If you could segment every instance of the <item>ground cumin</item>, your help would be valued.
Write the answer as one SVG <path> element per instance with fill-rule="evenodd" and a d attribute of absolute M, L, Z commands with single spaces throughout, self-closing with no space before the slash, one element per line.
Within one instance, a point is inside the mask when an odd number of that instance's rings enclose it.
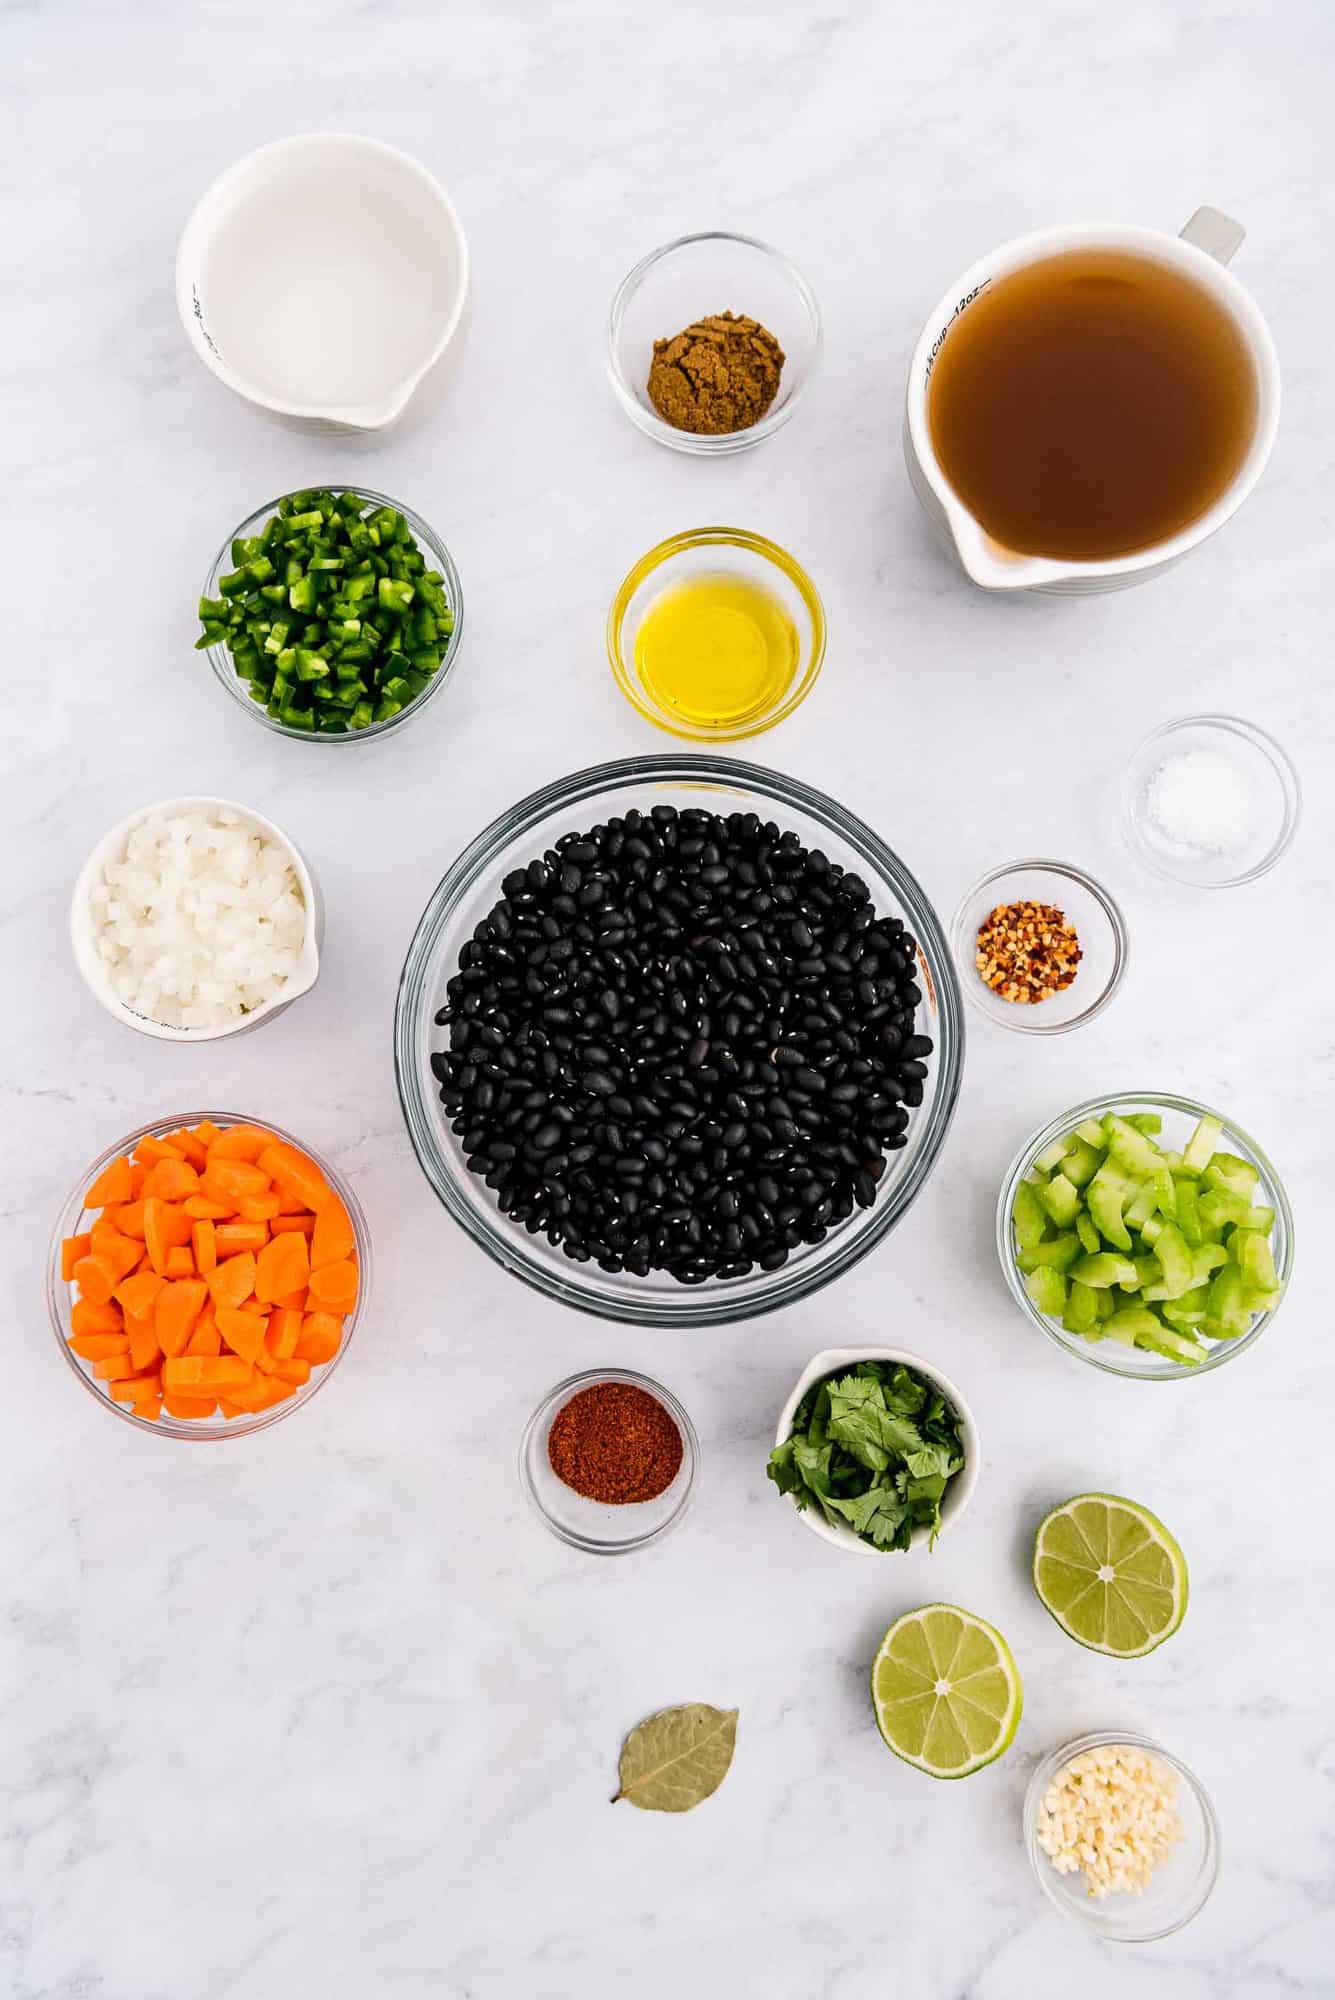
<path fill-rule="evenodd" d="M 634 1384 L 610 1381 L 594 1384 L 573 1396 L 556 1415 L 548 1436 L 548 1457 L 555 1475 L 583 1497 L 609 1504 L 644 1502 L 656 1498 L 670 1486 L 682 1464 L 682 1437 L 671 1415 L 657 1399 Z"/>
<path fill-rule="evenodd" d="M 647 388 L 656 412 L 673 427 L 696 434 L 717 435 L 746 429 L 763 418 L 775 398 L 786 356 L 773 335 L 756 320 L 727 312 L 702 318 L 674 336 L 655 341 Z"/>

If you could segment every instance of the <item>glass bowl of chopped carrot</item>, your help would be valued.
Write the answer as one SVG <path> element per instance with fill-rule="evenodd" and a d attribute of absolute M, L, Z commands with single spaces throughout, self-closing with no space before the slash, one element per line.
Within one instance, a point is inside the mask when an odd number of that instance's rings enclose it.
<path fill-rule="evenodd" d="M 277 1126 L 225 1111 L 152 1121 L 105 1151 L 80 1178 L 57 1220 L 47 1274 L 52 1327 L 67 1364 L 102 1405 L 137 1427 L 175 1438 L 218 1438 L 261 1430 L 308 1401 L 341 1360 L 361 1317 L 370 1280 L 370 1240 L 364 1216 L 350 1185 L 325 1161 Z"/>

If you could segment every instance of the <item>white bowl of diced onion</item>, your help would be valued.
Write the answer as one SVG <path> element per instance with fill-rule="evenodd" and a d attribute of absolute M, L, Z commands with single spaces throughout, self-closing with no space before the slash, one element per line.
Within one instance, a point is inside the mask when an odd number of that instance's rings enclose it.
<path fill-rule="evenodd" d="M 212 1041 L 248 1031 L 282 1012 L 316 983 L 323 933 L 323 906 L 317 883 L 296 844 L 278 826 L 250 807 L 217 797 L 183 797 L 140 808 L 107 832 L 96 845 L 76 880 L 70 913 L 74 958 L 89 990 L 111 1015 L 142 1034 L 172 1042 Z"/>

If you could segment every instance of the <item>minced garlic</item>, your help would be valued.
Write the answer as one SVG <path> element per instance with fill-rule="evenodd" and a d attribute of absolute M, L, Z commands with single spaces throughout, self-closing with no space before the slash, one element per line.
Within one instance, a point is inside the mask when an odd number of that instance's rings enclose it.
<path fill-rule="evenodd" d="M 1177 1774 L 1146 1751 L 1127 1745 L 1103 1745 L 1081 1753 L 1058 1772 L 1039 1805 L 1036 1841 L 1061 1874 L 1084 1873 L 1091 1897 L 1102 1898 L 1113 1892 L 1140 1893 L 1148 1886 L 1153 1871 L 1184 1836 L 1177 1808 Z"/>

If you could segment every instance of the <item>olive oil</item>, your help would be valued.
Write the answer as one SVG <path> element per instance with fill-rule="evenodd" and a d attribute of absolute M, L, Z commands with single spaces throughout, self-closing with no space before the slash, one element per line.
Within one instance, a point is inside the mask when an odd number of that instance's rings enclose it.
<path fill-rule="evenodd" d="M 743 574 L 724 572 L 701 572 L 665 587 L 649 604 L 640 621 L 634 644 L 635 667 L 648 700 L 666 716 L 696 727 L 733 727 L 766 714 L 784 699 L 798 669 L 801 644 L 795 623 L 779 597 Z"/>

